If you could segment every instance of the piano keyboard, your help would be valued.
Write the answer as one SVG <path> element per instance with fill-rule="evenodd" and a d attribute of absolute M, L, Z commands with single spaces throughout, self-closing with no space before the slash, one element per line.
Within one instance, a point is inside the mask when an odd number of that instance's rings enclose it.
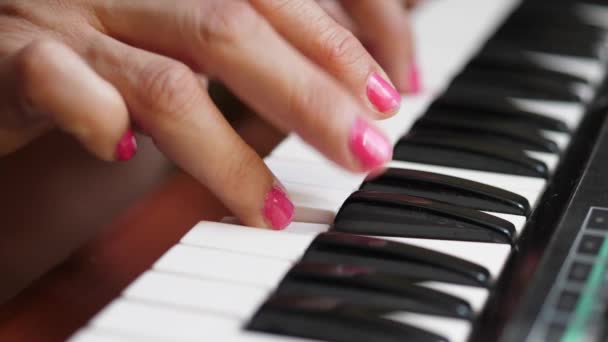
<path fill-rule="evenodd" d="M 592 0 L 528 0 L 445 0 L 428 2 L 413 15 L 425 90 L 416 97 L 405 96 L 401 112 L 380 124 L 395 145 L 394 159 L 382 174 L 370 178 L 342 171 L 296 137 L 291 135 L 264 160 L 290 194 L 296 208 L 295 222 L 282 232 L 247 228 L 227 219 L 225 223 L 201 222 L 91 321 L 71 338 L 72 342 L 135 341 L 224 341 L 228 342 L 369 341 L 467 341 L 523 231 L 535 227 L 527 222 L 559 166 L 604 77 L 608 27 L 608 6 Z"/>

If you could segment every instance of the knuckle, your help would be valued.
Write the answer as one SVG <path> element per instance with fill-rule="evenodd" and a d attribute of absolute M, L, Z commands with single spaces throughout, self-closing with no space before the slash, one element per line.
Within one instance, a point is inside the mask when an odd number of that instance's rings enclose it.
<path fill-rule="evenodd" d="M 364 58 L 366 52 L 359 40 L 349 31 L 341 27 L 334 26 L 327 29 L 325 31 L 321 36 L 321 51 L 324 51 L 324 58 L 331 61 L 349 65 L 355 64 Z"/>
<path fill-rule="evenodd" d="M 16 56 L 15 65 L 15 71 L 23 87 L 24 86 L 26 91 L 31 87 L 46 81 L 53 81 L 50 79 L 53 72 L 57 66 L 50 63 L 56 59 L 49 57 L 55 54 L 60 47 L 60 44 L 49 40 L 42 40 L 31 43 L 27 46 Z"/>
<path fill-rule="evenodd" d="M 188 111 L 195 103 L 200 95 L 200 91 L 199 84 L 196 79 L 191 70 L 184 64 L 166 59 L 161 60 L 163 61 L 148 64 L 142 71 L 138 80 L 139 84 L 138 91 L 139 102 L 148 114 L 159 116 L 159 119 L 181 120 Z"/>
<path fill-rule="evenodd" d="M 201 41 L 205 44 L 233 44 L 242 41 L 248 37 L 255 36 L 259 30 L 263 22 L 262 18 L 251 6 L 247 1 L 217 1 L 211 8 L 203 7 L 200 17 L 198 30 Z"/>

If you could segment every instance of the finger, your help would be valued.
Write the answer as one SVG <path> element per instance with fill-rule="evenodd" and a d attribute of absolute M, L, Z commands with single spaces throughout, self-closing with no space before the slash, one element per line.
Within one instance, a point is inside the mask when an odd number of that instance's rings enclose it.
<path fill-rule="evenodd" d="M 385 73 L 359 41 L 354 34 L 334 21 L 316 2 L 307 0 L 251 0 L 258 11 L 267 18 L 276 30 L 305 55 L 342 82 L 355 94 L 381 117 L 396 113 L 400 107 L 401 97 L 389 80 Z"/>
<path fill-rule="evenodd" d="M 117 87 L 125 97 L 134 118 L 152 137 L 161 151 L 179 166 L 213 191 L 225 205 L 247 225 L 282 229 L 290 223 L 293 216 L 293 205 L 268 168 L 251 147 L 245 144 L 224 118 L 202 87 L 199 77 L 183 64 L 169 58 L 131 47 L 106 37 L 95 41 L 93 48 L 88 49 L 96 56 L 94 68 Z"/>
<path fill-rule="evenodd" d="M 96 74 L 77 54 L 61 43 L 50 40 L 32 42 L 3 63 L 2 69 L 9 68 L 12 77 L 3 78 L 3 82 L 13 82 L 15 95 L 11 100 L 4 102 L 13 107 L 8 110 L 16 119 L 26 123 L 34 123 L 31 127 L 41 127 L 43 123 L 51 124 L 73 135 L 92 153 L 103 160 L 128 160 L 134 155 L 136 147 L 134 138 L 129 128 L 128 111 L 123 99 L 113 86 Z M 23 132 L 23 144 L 36 137 L 35 128 L 33 132 Z"/>
<path fill-rule="evenodd" d="M 330 76 L 299 53 L 277 34 L 275 30 L 245 1 L 216 1 L 212 7 L 206 7 L 210 2 L 182 1 L 168 5 L 165 1 L 134 0 L 120 3 L 126 6 L 138 6 L 137 18 L 132 18 L 126 27 L 120 17 L 123 10 L 119 8 L 113 12 L 113 19 L 105 23 L 113 32 L 118 32 L 123 38 L 135 43 L 150 46 L 157 50 L 168 52 L 184 59 L 194 61 L 205 70 L 213 70 L 220 80 L 251 107 L 276 126 L 286 131 L 296 131 L 303 139 L 340 165 L 351 170 L 371 170 L 379 167 L 393 156 L 390 142 L 366 119 L 368 110 Z M 181 22 L 177 26 L 169 17 L 180 18 Z M 160 31 L 151 29 L 160 26 Z"/>
<path fill-rule="evenodd" d="M 399 0 L 386 0 L 382 1 L 372 0 L 340 0 L 345 9 L 350 14 L 357 25 L 362 28 L 360 35 L 365 44 L 371 47 L 375 57 L 384 68 L 395 84 L 398 90 L 402 92 L 416 93 L 420 91 L 420 81 L 417 67 L 413 55 L 413 40 L 408 16 Z"/>
<path fill-rule="evenodd" d="M 358 31 L 356 26 L 349 14 L 345 12 L 343 7 L 341 5 L 337 0 L 318 0 L 317 2 L 320 7 L 333 19 L 340 25 L 354 34 L 352 35 L 358 36 Z"/>

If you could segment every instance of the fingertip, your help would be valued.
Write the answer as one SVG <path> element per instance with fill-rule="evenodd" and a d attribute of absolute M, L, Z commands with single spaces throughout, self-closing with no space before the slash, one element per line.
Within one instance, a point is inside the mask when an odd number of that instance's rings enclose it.
<path fill-rule="evenodd" d="M 388 80 L 377 72 L 373 72 L 368 78 L 366 89 L 366 94 L 369 101 L 375 110 L 377 110 L 384 117 L 390 116 L 398 112 L 401 106 L 401 95 Z"/>
<path fill-rule="evenodd" d="M 295 214 L 295 207 L 284 188 L 275 183 L 265 197 L 262 212 L 265 221 L 270 228 L 274 230 L 284 230 L 292 221 Z"/>
<path fill-rule="evenodd" d="M 387 162 L 391 160 L 393 151 L 390 141 L 381 130 L 374 126 L 363 118 L 359 117 L 355 119 L 351 128 L 349 140 L 349 147 L 352 154 L 357 160 L 362 171 L 371 171 L 381 167 Z"/>
<path fill-rule="evenodd" d="M 127 161 L 132 159 L 136 155 L 138 146 L 137 141 L 132 129 L 129 127 L 125 133 L 119 141 L 116 147 L 115 157 L 117 161 Z"/>

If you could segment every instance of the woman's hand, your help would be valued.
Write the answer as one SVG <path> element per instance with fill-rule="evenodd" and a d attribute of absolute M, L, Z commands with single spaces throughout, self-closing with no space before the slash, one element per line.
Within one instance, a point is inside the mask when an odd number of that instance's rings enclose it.
<path fill-rule="evenodd" d="M 352 171 L 373 170 L 391 158 L 391 144 L 369 121 L 374 118 L 384 118 L 396 112 L 400 105 L 400 97 L 381 68 L 351 33 L 336 22 L 314 1 L 303 0 L 0 0 L 0 107 L 0 155 L 10 154 L 52 128 L 58 128 L 72 135 L 97 157 L 109 161 L 130 159 L 136 152 L 136 142 L 130 127 L 134 124 L 152 137 L 161 151 L 211 190 L 247 225 L 282 229 L 293 217 L 293 205 L 261 159 L 232 129 L 206 93 L 206 83 L 209 78 L 218 79 L 268 121 L 285 131 L 294 131 L 334 162 Z M 361 5 L 350 8 L 354 18 L 365 9 Z"/>
<path fill-rule="evenodd" d="M 355 34 L 372 55 L 384 69 L 399 91 L 405 93 L 418 93 L 421 89 L 421 81 L 413 50 L 413 38 L 408 11 L 423 1 L 421 0 L 317 0 L 321 6 L 340 24 Z"/>

